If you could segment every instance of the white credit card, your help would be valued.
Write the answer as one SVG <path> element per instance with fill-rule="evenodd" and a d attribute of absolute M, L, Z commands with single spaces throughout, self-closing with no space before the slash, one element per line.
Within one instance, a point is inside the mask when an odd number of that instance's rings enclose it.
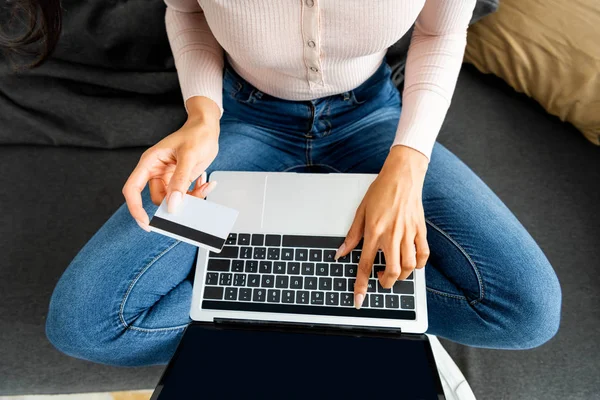
<path fill-rule="evenodd" d="M 168 213 L 166 199 L 162 203 L 150 222 L 150 230 L 182 241 L 200 247 L 219 253 L 223 246 L 238 216 L 239 211 L 199 198 L 185 194 L 182 202 L 174 213 Z"/>

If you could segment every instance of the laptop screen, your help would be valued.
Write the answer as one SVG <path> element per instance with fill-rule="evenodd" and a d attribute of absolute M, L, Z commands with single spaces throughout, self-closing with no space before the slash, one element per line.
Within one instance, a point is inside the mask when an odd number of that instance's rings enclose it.
<path fill-rule="evenodd" d="M 355 336 L 306 332 L 276 331 L 221 328 L 195 323 L 191 323 L 153 395 L 152 400 L 211 398 L 382 398 L 387 395 L 403 399 L 443 399 L 441 386 L 428 342 L 423 335 L 415 338 Z"/>

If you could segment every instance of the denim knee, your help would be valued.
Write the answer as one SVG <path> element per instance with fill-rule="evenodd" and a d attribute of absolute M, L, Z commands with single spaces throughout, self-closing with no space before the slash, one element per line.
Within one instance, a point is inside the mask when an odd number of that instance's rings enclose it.
<path fill-rule="evenodd" d="M 549 262 L 544 257 L 533 262 L 530 276 L 516 276 L 511 287 L 503 288 L 503 295 L 493 301 L 483 301 L 482 306 L 488 309 L 489 313 L 484 313 L 483 317 L 493 327 L 491 331 L 499 345 L 496 347 L 511 349 L 531 349 L 542 345 L 555 336 L 559 329 L 562 299 L 560 284 Z"/>

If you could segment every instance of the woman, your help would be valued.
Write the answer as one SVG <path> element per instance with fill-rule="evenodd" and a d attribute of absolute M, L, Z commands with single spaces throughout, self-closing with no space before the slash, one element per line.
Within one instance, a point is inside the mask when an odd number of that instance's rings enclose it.
<path fill-rule="evenodd" d="M 551 338 L 559 327 L 561 294 L 557 278 L 544 254 L 516 218 L 471 170 L 435 140 L 449 105 L 463 56 L 467 28 L 476 0 L 353 1 L 343 0 L 249 0 L 244 2 L 209 0 L 167 0 L 166 23 L 188 115 L 186 124 L 145 152 L 123 188 L 126 201 L 86 245 L 68 267 L 54 291 L 47 320 L 47 336 L 58 349 L 73 356 L 107 364 L 138 365 L 165 363 L 170 358 L 187 323 L 192 289 L 190 278 L 197 248 L 148 231 L 149 216 L 166 196 L 169 210 L 175 210 L 196 179 L 215 170 L 283 171 L 317 171 L 379 174 L 363 198 L 338 257 L 349 253 L 364 236 L 363 254 L 355 289 L 355 307 L 362 304 L 375 251 L 383 249 L 387 265 L 379 277 L 382 287 L 391 287 L 396 280 L 405 278 L 416 268 L 426 267 L 430 333 L 467 345 L 501 349 L 524 349 L 539 346 Z M 402 97 L 393 85 L 384 58 L 386 50 L 416 22 L 407 61 L 405 88 Z M 204 198 L 215 186 L 201 179 L 189 193 Z"/>

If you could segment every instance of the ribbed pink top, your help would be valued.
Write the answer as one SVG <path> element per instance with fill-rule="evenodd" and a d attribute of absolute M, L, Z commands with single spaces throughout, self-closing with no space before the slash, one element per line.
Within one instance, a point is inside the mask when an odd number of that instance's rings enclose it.
<path fill-rule="evenodd" d="M 466 32 L 475 4 L 475 0 L 184 0 L 167 0 L 166 26 L 178 73 L 184 100 L 194 96 L 204 96 L 213 100 L 222 108 L 222 88 L 224 53 L 237 73 L 264 93 L 288 100 L 309 100 L 340 93 L 356 88 L 370 77 L 382 62 L 387 48 L 399 40 L 416 21 L 407 61 L 402 111 L 394 143 L 412 147 L 429 157 L 450 103 L 461 64 L 466 43 Z"/>

